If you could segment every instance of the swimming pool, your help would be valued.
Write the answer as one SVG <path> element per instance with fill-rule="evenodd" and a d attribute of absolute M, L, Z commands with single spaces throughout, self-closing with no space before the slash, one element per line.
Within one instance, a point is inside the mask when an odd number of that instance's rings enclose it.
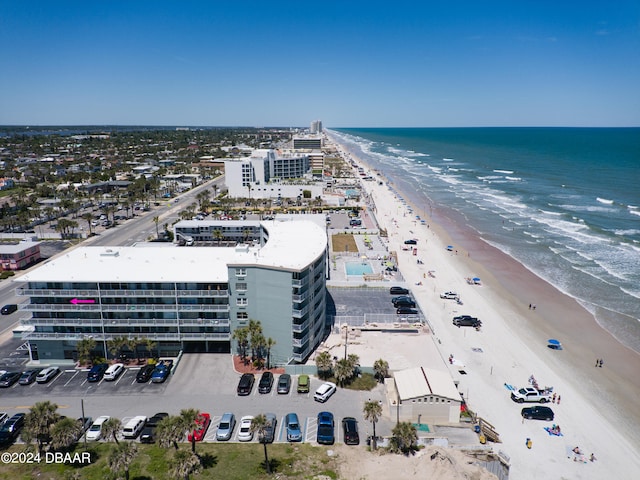
<path fill-rule="evenodd" d="M 348 262 L 345 264 L 346 274 L 349 275 L 367 275 L 373 273 L 373 269 L 369 262 Z"/>

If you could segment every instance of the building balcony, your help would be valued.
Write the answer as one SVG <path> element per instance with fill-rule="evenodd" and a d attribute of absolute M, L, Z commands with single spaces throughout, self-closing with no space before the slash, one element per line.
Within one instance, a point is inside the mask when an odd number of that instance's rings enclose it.
<path fill-rule="evenodd" d="M 293 294 L 292 297 L 292 301 L 296 303 L 301 303 L 305 301 L 309 296 L 309 292 L 308 291 L 301 294 Z"/>
<path fill-rule="evenodd" d="M 293 337 L 292 344 L 293 346 L 297 347 L 301 347 L 308 343 L 310 336 L 309 334 L 306 335 L 300 338 Z"/>
<path fill-rule="evenodd" d="M 89 290 L 80 290 L 74 289 L 70 290 L 56 289 L 38 289 L 16 288 L 16 295 L 20 296 L 39 297 L 99 297 L 99 291 L 91 289 Z"/>
<path fill-rule="evenodd" d="M 301 333 L 308 329 L 309 326 L 307 321 L 302 323 L 293 323 L 292 326 L 292 331 L 295 333 Z"/>
<path fill-rule="evenodd" d="M 308 305 L 300 309 L 292 309 L 292 316 L 295 318 L 301 318 L 305 316 L 309 311 L 309 307 Z"/>
<path fill-rule="evenodd" d="M 52 340 L 59 341 L 63 340 L 74 341 L 78 341 L 87 338 L 92 338 L 98 342 L 108 341 L 114 338 L 124 335 L 120 333 L 96 333 L 90 334 L 69 332 L 65 333 L 41 332 L 32 332 L 22 337 L 27 340 L 32 341 L 39 341 Z M 231 337 L 230 333 L 185 333 L 181 334 L 177 333 L 157 333 L 149 332 L 140 336 L 156 341 L 171 341 L 175 342 L 184 341 L 228 341 Z"/>

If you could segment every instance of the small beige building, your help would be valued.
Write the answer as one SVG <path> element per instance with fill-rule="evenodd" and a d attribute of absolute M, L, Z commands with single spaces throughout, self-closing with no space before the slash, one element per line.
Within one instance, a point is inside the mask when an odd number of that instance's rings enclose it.
<path fill-rule="evenodd" d="M 399 412 L 396 412 L 400 421 L 406 421 L 430 424 L 445 424 L 458 423 L 460 418 L 460 409 L 462 398 L 452 378 L 448 372 L 424 367 L 416 367 L 394 372 L 395 392 L 389 392 L 392 408 L 399 403 Z"/>

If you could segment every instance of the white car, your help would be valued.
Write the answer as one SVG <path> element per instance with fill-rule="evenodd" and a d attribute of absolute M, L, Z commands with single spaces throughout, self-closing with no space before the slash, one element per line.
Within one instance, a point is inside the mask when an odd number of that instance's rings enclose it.
<path fill-rule="evenodd" d="M 36 383 L 46 383 L 58 374 L 60 371 L 59 367 L 55 366 L 51 366 L 40 371 L 36 377 Z"/>
<path fill-rule="evenodd" d="M 104 422 L 110 419 L 110 416 L 99 416 L 87 431 L 86 436 L 87 441 L 96 441 L 100 439 L 102 435 L 102 426 Z"/>
<path fill-rule="evenodd" d="M 117 363 L 112 365 L 105 371 L 104 378 L 105 381 L 113 381 L 117 379 L 124 371 L 124 364 L 121 363 Z"/>
<path fill-rule="evenodd" d="M 240 425 L 238 432 L 238 441 L 247 442 L 252 440 L 254 435 L 251 429 L 252 422 L 255 417 L 248 415 L 250 416 L 244 416 L 241 418 Z"/>
<path fill-rule="evenodd" d="M 455 300 L 459 298 L 458 294 L 455 292 L 445 292 L 441 294 L 440 293 L 440 298 L 443 299 L 450 299 Z"/>
<path fill-rule="evenodd" d="M 323 403 L 327 401 L 330 397 L 336 390 L 336 385 L 331 382 L 326 382 L 319 387 L 316 391 L 314 395 L 314 401 L 318 401 Z"/>

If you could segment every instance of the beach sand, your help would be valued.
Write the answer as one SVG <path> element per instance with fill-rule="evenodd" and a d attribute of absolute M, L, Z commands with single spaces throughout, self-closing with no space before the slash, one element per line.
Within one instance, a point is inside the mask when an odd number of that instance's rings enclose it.
<path fill-rule="evenodd" d="M 562 478 L 573 479 L 635 478 L 640 468 L 640 414 L 637 409 L 640 392 L 640 355 L 623 346 L 597 324 L 594 318 L 572 298 L 562 293 L 511 258 L 488 245 L 465 228 L 462 219 L 448 217 L 450 212 L 432 211 L 426 212 L 413 205 L 413 214 L 399 200 L 394 190 L 407 199 L 397 186 L 389 185 L 393 179 L 379 178 L 385 183 L 362 182 L 375 205 L 375 215 L 381 227 L 389 232 L 389 250 L 397 252 L 401 271 L 433 329 L 434 339 L 444 358 L 451 354 L 464 366 L 464 376 L 454 364 L 450 366 L 451 374 L 472 410 L 495 426 L 503 443 L 494 446 L 510 457 L 512 479 Z M 552 386 L 561 399 L 560 404 L 550 404 L 556 415 L 554 423 L 561 425 L 563 436 L 551 436 L 543 429 L 549 422 L 522 419 L 520 412 L 523 405 L 512 402 L 505 384 L 517 387 L 527 386 L 530 375 L 535 376 L 540 386 Z M 452 316 L 468 313 L 484 321 L 481 331 L 454 327 L 451 322 Z M 593 452 L 597 461 L 584 463 L 568 458 L 567 451 L 577 446 L 588 456 Z M 439 298 L 439 293 L 451 290 L 460 293 L 464 306 Z M 409 238 L 418 238 L 418 256 L 402 249 L 403 241 Z M 377 179 L 377 174 L 353 153 L 340 146 L 342 154 L 364 167 Z M 548 338 L 561 339 L 564 349 L 559 351 L 546 348 Z M 469 285 L 467 277 L 481 277 L 481 285 Z M 603 368 L 595 367 L 596 358 L 605 359 Z M 421 225 L 414 215 L 420 215 L 428 225 Z M 526 438 L 532 439 L 532 449 L 526 447 Z M 425 274 L 428 270 L 434 271 L 435 279 Z M 454 245 L 453 251 L 446 250 L 448 245 Z"/>

